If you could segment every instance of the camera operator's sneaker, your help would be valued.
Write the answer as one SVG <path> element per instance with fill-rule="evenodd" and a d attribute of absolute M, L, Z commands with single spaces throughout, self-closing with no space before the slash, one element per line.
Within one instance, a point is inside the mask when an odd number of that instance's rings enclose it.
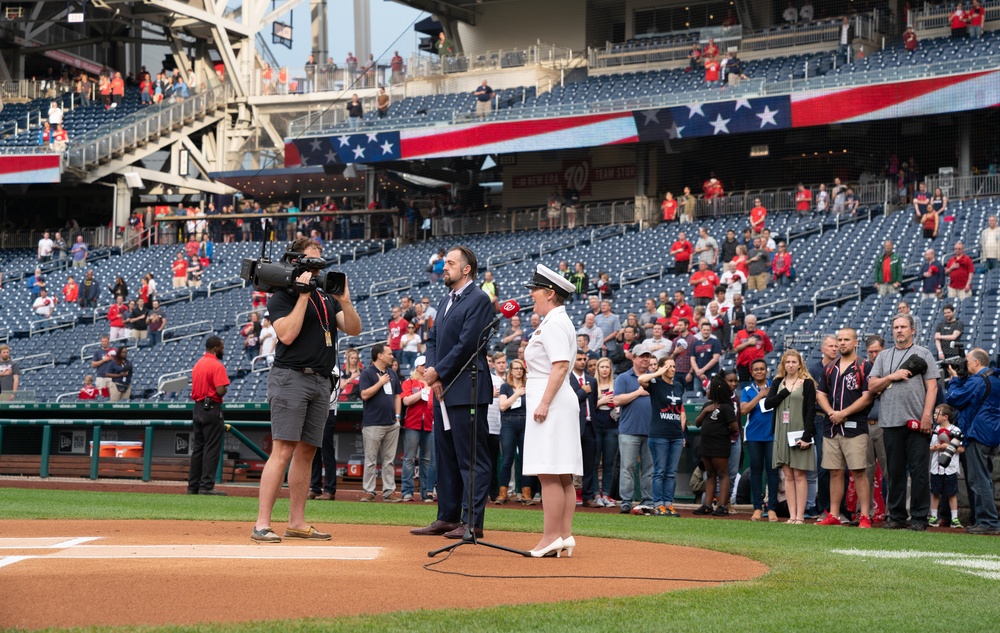
<path fill-rule="evenodd" d="M 939 525 L 939 521 L 938 517 L 929 517 L 928 522 L 928 526 L 931 527 L 938 527 Z"/>
<path fill-rule="evenodd" d="M 959 529 L 963 527 L 959 519 L 957 518 L 953 518 L 949 527 Z"/>

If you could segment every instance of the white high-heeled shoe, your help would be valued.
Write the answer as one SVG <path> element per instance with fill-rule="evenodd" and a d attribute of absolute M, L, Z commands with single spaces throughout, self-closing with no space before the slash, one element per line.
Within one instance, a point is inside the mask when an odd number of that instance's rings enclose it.
<path fill-rule="evenodd" d="M 574 536 L 569 536 L 563 540 L 563 548 L 562 553 L 566 554 L 567 558 L 571 557 L 574 549 L 576 545 Z"/>
<path fill-rule="evenodd" d="M 539 550 L 530 550 L 529 552 L 531 556 L 537 558 L 554 556 L 558 558 L 564 545 L 564 542 L 562 538 L 557 538 L 547 546 Z"/>

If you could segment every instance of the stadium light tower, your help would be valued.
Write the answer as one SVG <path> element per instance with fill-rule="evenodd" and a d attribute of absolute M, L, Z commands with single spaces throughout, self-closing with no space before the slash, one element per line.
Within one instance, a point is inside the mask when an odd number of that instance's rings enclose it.
<path fill-rule="evenodd" d="M 317 64 L 325 64 L 329 55 L 328 12 L 328 4 L 327 0 L 312 0 L 311 5 L 311 25 L 312 47 L 311 51 L 315 56 Z"/>
<path fill-rule="evenodd" d="M 354 37 L 355 41 L 354 46 L 354 51 L 361 64 L 366 64 L 371 51 L 371 33 L 370 0 L 354 0 L 354 18 L 355 32 Z"/>

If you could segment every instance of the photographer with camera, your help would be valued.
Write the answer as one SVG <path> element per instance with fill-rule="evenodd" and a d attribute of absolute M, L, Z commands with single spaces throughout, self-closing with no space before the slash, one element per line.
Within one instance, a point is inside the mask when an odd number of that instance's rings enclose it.
<path fill-rule="evenodd" d="M 967 377 L 962 377 L 953 365 L 947 365 L 949 377 L 946 392 L 946 403 L 959 410 L 958 425 L 965 437 L 965 452 L 960 456 L 965 470 L 970 504 L 975 523 L 966 531 L 973 534 L 1000 534 L 1000 522 L 995 503 L 990 461 L 1000 445 L 1000 379 L 988 368 L 989 356 L 983 349 L 975 348 L 966 355 Z"/>
<path fill-rule="evenodd" d="M 273 449 L 261 476 L 258 516 L 251 537 L 255 542 L 270 543 L 280 542 L 281 538 L 271 528 L 271 514 L 287 468 L 290 499 L 289 519 L 284 538 L 319 540 L 329 540 L 332 535 L 319 532 L 305 522 L 304 514 L 314 453 L 321 444 L 333 387 L 333 370 L 337 363 L 336 333 L 340 330 L 349 335 L 358 335 L 362 328 L 361 320 L 353 306 L 345 278 L 339 294 L 328 294 L 316 285 L 329 286 L 323 270 L 326 266 L 319 243 L 305 237 L 294 240 L 284 258 L 290 266 L 257 262 L 256 273 L 250 272 L 257 285 L 275 288 L 267 306 L 278 341 L 273 365 L 268 378 L 268 402 L 270 407 Z M 274 282 L 291 277 L 292 282 L 287 287 L 275 287 Z"/>

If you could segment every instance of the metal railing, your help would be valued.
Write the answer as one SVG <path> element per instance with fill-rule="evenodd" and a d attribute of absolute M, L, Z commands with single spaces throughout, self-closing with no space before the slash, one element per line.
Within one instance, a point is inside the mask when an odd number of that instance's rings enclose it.
<path fill-rule="evenodd" d="M 950 27 L 950 15 L 955 9 L 955 3 L 951 2 L 933 6 L 925 1 L 922 6 L 911 11 L 910 18 L 915 31 L 920 32 L 925 30 Z M 986 9 L 983 23 L 1000 19 L 1000 1 L 994 0 L 981 0 L 980 4 Z M 965 4 L 966 11 L 972 3 Z"/>
<path fill-rule="evenodd" d="M 515 263 L 523 262 L 528 258 L 529 254 L 523 251 L 510 251 L 491 255 L 487 258 L 486 265 L 486 270 L 495 270 L 501 267 Z M 544 246 L 544 241 L 540 246 L 540 251 Z"/>
<path fill-rule="evenodd" d="M 412 277 L 404 276 L 376 282 L 372 283 L 369 288 L 369 297 L 373 297 L 390 294 L 396 292 L 412 288 Z"/>
<path fill-rule="evenodd" d="M 787 319 L 790 323 L 794 318 L 794 305 L 787 299 L 782 299 L 774 302 L 757 306 L 754 306 L 753 312 L 757 320 L 758 325 L 782 319 Z M 766 313 L 768 316 L 761 316 Z M 781 310 L 776 312 L 775 309 Z"/>
<path fill-rule="evenodd" d="M 723 52 L 732 44 L 742 51 L 760 51 L 805 46 L 824 43 L 838 43 L 840 34 L 840 19 L 819 21 L 810 23 L 768 28 L 747 32 L 738 26 L 729 28 L 690 30 L 691 37 L 683 37 L 684 31 L 672 33 L 669 41 L 644 43 L 640 37 L 621 44 L 607 43 L 604 48 L 592 48 L 587 52 L 590 68 L 605 68 L 622 66 L 680 61 L 687 59 L 694 42 L 706 43 L 708 36 L 713 36 Z M 875 32 L 875 18 L 867 14 L 852 17 L 852 24 L 855 30 L 855 36 L 864 39 L 871 39 Z"/>
<path fill-rule="evenodd" d="M 492 233 L 536 229 L 550 229 L 589 226 L 632 224 L 636 222 L 635 204 L 634 200 L 595 203 L 576 207 L 576 219 L 571 227 L 564 207 L 557 218 L 549 218 L 546 207 L 524 208 L 510 211 L 488 212 L 458 216 L 445 216 L 432 219 L 432 235 L 437 236 L 446 236 L 462 234 Z"/>
<path fill-rule="evenodd" d="M 862 282 L 856 281 L 850 281 L 835 285 L 821 288 L 814 293 L 813 298 L 813 315 L 818 314 L 819 308 L 829 305 L 833 305 L 853 298 L 860 301 L 862 296 Z M 833 298 L 828 298 L 821 301 L 820 298 L 823 293 L 835 292 Z M 852 292 L 840 292 L 848 289 Z"/>
<path fill-rule="evenodd" d="M 249 315 L 256 313 L 262 316 L 266 311 L 265 306 L 260 308 L 256 308 L 246 311 L 238 312 L 235 317 L 235 327 L 241 328 L 250 323 Z"/>
<path fill-rule="evenodd" d="M 338 349 L 344 349 L 351 348 L 358 350 L 367 348 L 378 343 L 382 343 L 388 339 L 388 327 L 382 327 L 362 332 L 355 336 L 344 336 L 338 344 Z M 363 340 L 372 338 L 376 339 L 366 343 L 361 343 Z M 380 334 L 384 334 L 384 336 L 377 336 Z"/>
<path fill-rule="evenodd" d="M 68 92 L 73 89 L 73 85 L 54 81 L 41 81 L 34 79 L 17 80 L 0 82 L 0 100 L 7 102 L 20 99 L 31 100 L 51 96 L 54 89 L 57 94 Z"/>
<path fill-rule="evenodd" d="M 434 54 L 412 54 L 406 65 L 407 77 L 423 77 L 466 72 L 479 72 L 535 65 L 547 65 L 554 68 L 565 68 L 573 58 L 573 52 L 571 48 L 545 42 L 538 40 L 535 45 L 524 48 L 501 49 L 478 52 L 469 52 L 447 56 L 441 56 Z"/>
<path fill-rule="evenodd" d="M 933 192 L 937 187 L 941 187 L 946 196 L 953 197 L 972 197 L 995 196 L 1000 195 L 1000 174 L 978 174 L 965 176 L 945 175 L 927 175 L 924 180 L 926 184 L 928 192 Z"/>
<path fill-rule="evenodd" d="M 23 373 L 44 368 L 50 368 L 55 366 L 55 355 L 49 352 L 21 357 L 13 360 L 19 363 L 21 372 Z M 36 362 L 42 359 L 46 359 L 46 362 Z"/>
<path fill-rule="evenodd" d="M 66 166 L 76 169 L 86 170 L 108 161 L 134 147 L 156 139 L 219 108 L 225 107 L 225 87 L 219 86 L 214 88 L 196 93 L 182 101 L 149 106 L 125 117 L 74 139 L 73 144 L 65 154 Z"/>
<path fill-rule="evenodd" d="M 207 297 L 211 297 L 213 293 L 217 293 L 226 290 L 237 288 L 242 288 L 246 286 L 246 281 L 241 278 L 238 277 L 234 278 L 220 279 L 211 281 L 206 284 Z"/>
<path fill-rule="evenodd" d="M 67 328 L 75 329 L 76 319 L 73 315 L 64 314 L 42 319 L 34 320 L 29 322 L 29 337 L 33 336 L 40 333 Z"/>
<path fill-rule="evenodd" d="M 623 287 L 628 284 L 632 284 L 639 283 L 648 279 L 658 279 L 662 277 L 664 272 L 663 265 L 652 263 L 646 265 L 625 270 L 620 273 L 619 278 L 619 287 Z"/>
<path fill-rule="evenodd" d="M 202 320 L 198 321 L 164 328 L 161 332 L 163 343 L 170 343 L 186 339 L 214 333 L 213 320 Z M 174 335 L 174 332 L 185 330 L 189 330 L 192 328 L 201 328 L 194 331 L 179 335 Z M 168 338 L 167 332 L 172 333 Z"/>

